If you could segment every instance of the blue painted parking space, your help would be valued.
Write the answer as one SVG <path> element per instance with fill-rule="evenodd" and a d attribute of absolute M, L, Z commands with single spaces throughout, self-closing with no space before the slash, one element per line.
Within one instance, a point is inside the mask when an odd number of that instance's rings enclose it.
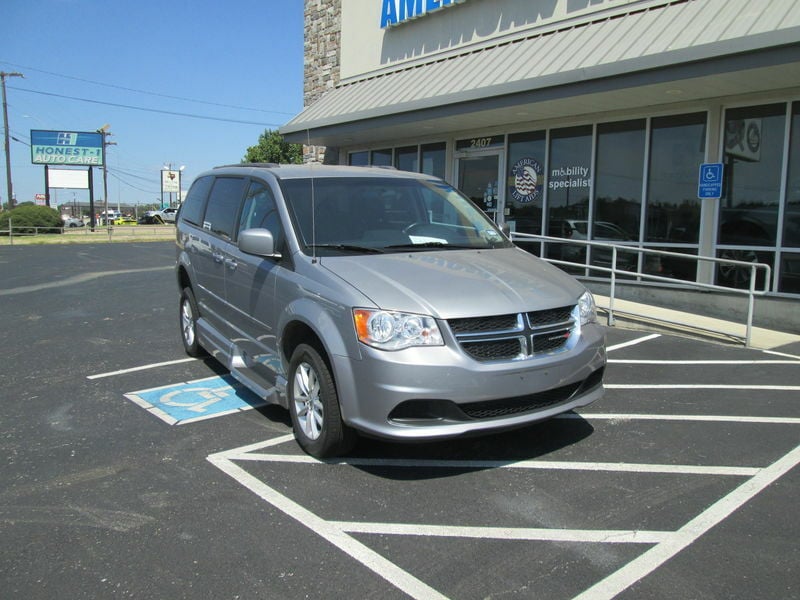
<path fill-rule="evenodd" d="M 125 397 L 163 421 L 171 425 L 180 425 L 243 411 L 262 406 L 266 403 L 229 375 L 201 379 L 127 393 Z"/>

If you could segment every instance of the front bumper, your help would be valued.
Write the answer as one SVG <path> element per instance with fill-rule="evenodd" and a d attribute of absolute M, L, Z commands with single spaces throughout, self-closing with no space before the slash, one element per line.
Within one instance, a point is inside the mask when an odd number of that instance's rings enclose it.
<path fill-rule="evenodd" d="M 369 435 L 393 439 L 436 439 L 517 427 L 540 421 L 595 401 L 603 395 L 602 376 L 606 361 L 603 328 L 593 324 L 581 328 L 578 339 L 565 351 L 523 360 L 482 363 L 470 358 L 457 346 L 415 348 L 397 352 L 384 352 L 363 346 L 360 361 L 342 356 L 332 357 L 343 418 L 347 424 Z"/>

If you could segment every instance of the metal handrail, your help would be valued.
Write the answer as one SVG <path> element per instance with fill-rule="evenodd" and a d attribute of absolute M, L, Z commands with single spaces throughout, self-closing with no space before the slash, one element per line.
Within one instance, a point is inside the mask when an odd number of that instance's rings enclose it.
<path fill-rule="evenodd" d="M 608 317 L 608 326 L 614 326 L 614 303 L 616 292 L 616 278 L 618 274 L 641 279 L 680 285 L 685 287 L 748 295 L 748 306 L 745 341 L 745 347 L 751 347 L 755 297 L 768 294 L 771 277 L 771 267 L 767 264 L 665 251 L 620 244 L 582 240 L 513 232 L 511 236 L 512 241 L 532 241 L 603 248 L 612 250 L 612 262 L 610 267 L 554 259 L 543 256 L 541 258 L 553 264 L 576 267 L 610 274 L 610 287 Z M 649 255 L 663 256 L 694 261 L 698 263 L 705 262 L 743 267 L 750 270 L 749 289 L 734 288 L 713 284 L 687 281 L 645 273 L 641 269 L 637 259 L 637 270 L 633 271 L 618 268 L 618 251 Z M 764 270 L 764 289 L 756 289 L 757 274 L 760 269 Z"/>

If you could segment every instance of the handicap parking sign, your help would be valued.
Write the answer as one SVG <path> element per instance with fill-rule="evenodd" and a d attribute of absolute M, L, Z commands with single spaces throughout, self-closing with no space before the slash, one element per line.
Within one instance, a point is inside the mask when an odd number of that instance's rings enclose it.
<path fill-rule="evenodd" d="M 723 163 L 705 163 L 700 166 L 698 186 L 698 198 L 702 199 L 707 198 L 718 199 L 722 197 Z"/>
<path fill-rule="evenodd" d="M 124 396 L 170 425 L 189 423 L 265 405 L 265 401 L 228 375 L 224 377 L 214 377 L 128 393 Z"/>

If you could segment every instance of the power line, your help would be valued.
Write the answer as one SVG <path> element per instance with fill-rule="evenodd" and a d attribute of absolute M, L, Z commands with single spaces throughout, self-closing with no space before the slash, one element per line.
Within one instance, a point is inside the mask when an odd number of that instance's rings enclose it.
<path fill-rule="evenodd" d="M 17 65 L 4 61 L 0 61 L 0 63 L 7 64 L 50 75 L 100 86 L 164 98 L 185 101 L 214 106 L 265 113 L 280 114 L 294 116 L 294 113 L 234 105 L 201 100 L 143 90 L 76 77 L 34 68 Z"/>
<path fill-rule="evenodd" d="M 272 128 L 280 127 L 280 124 L 241 120 L 230 119 L 172 111 L 121 104 L 64 95 L 36 90 L 32 90 L 8 86 L 8 88 L 17 91 L 43 95 L 60 98 L 97 104 L 127 109 L 191 118 L 214 121 L 251 125 L 255 125 Z"/>

